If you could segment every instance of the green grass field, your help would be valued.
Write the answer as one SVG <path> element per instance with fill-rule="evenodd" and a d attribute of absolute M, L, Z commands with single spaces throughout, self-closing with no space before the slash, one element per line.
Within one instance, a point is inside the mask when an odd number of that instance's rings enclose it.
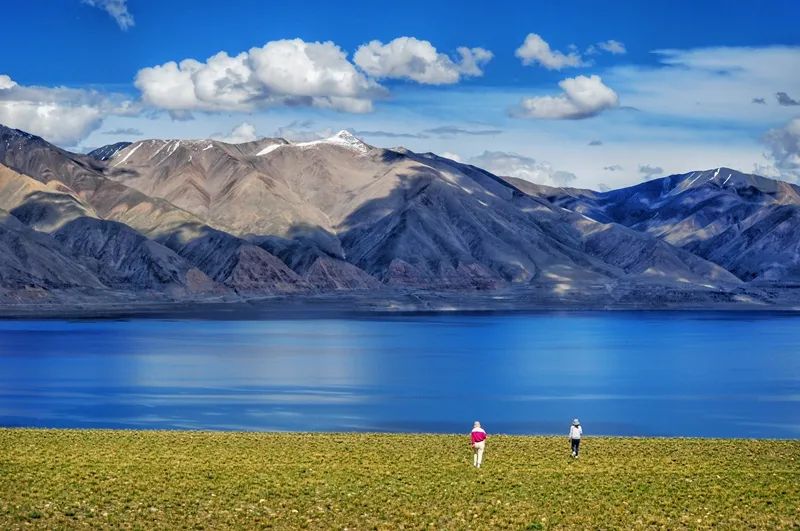
<path fill-rule="evenodd" d="M 567 437 L 490 436 L 483 469 L 473 469 L 467 435 L 302 434 L 0 429 L 0 529 L 85 527 L 168 528 L 218 529 L 263 527 L 325 529 L 537 529 L 644 528 L 797 529 L 800 525 L 800 441 L 601 438 L 586 438 L 579 461 L 570 459 Z"/>

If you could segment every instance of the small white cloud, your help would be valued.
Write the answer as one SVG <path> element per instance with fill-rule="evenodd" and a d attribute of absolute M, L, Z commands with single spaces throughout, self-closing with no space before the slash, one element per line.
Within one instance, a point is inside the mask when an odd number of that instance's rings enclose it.
<path fill-rule="evenodd" d="M 769 130 L 763 139 L 769 151 L 765 156 L 771 160 L 780 177 L 787 180 L 793 180 L 800 183 L 800 118 L 794 118 L 783 127 Z"/>
<path fill-rule="evenodd" d="M 483 67 L 493 56 L 492 52 L 481 48 L 458 47 L 457 51 L 459 58 L 455 60 L 437 50 L 430 42 L 412 37 L 398 37 L 385 44 L 377 40 L 361 45 L 354 55 L 354 63 L 369 75 L 378 78 L 408 79 L 424 84 L 452 84 L 458 82 L 462 76 L 483 76 Z"/>
<path fill-rule="evenodd" d="M 256 127 L 251 123 L 247 122 L 243 122 L 236 126 L 235 126 L 229 134 L 225 136 L 215 136 L 213 139 L 232 144 L 236 144 L 255 141 L 259 138 L 256 131 Z"/>
<path fill-rule="evenodd" d="M 13 81 L 10 76 L 4 74 L 0 76 L 0 90 L 9 89 L 17 85 L 17 83 Z"/>
<path fill-rule="evenodd" d="M 520 47 L 515 52 L 516 57 L 520 58 L 525 66 L 537 63 L 546 68 L 552 70 L 560 70 L 567 67 L 576 67 L 585 66 L 585 62 L 577 51 L 573 50 L 566 54 L 556 50 L 552 50 L 547 42 L 539 35 L 531 32 Z"/>
<path fill-rule="evenodd" d="M 107 130 L 102 132 L 101 134 L 106 135 L 113 135 L 118 136 L 122 135 L 131 136 L 141 136 L 144 134 L 141 130 L 134 128 L 116 128 L 118 129 Z"/>
<path fill-rule="evenodd" d="M 520 117 L 544 119 L 581 119 L 595 116 L 605 110 L 615 107 L 619 104 L 619 98 L 615 91 L 604 84 L 599 76 L 593 75 L 588 77 L 583 75 L 562 80 L 559 85 L 564 92 L 557 96 L 543 96 L 523 99 L 518 109 L 513 110 L 513 114 Z"/>
<path fill-rule="evenodd" d="M 0 123 L 40 136 L 53 143 L 67 147 L 75 146 L 84 138 L 100 126 L 105 117 L 111 114 L 129 116 L 138 113 L 138 107 L 120 95 L 99 93 L 98 91 L 58 87 L 24 86 L 16 83 L 7 75 L 1 75 L 0 80 Z"/>
<path fill-rule="evenodd" d="M 127 0 L 81 0 L 84 4 L 104 10 L 114 19 L 122 30 L 126 30 L 134 26 L 135 22 L 133 17 L 128 10 L 127 4 Z"/>
<path fill-rule="evenodd" d="M 497 175 L 515 177 L 537 183 L 558 186 L 566 186 L 576 180 L 576 175 L 570 172 L 556 170 L 549 162 L 541 161 L 512 152 L 490 151 L 485 151 L 481 155 L 468 159 L 470 164 L 483 168 Z"/>
<path fill-rule="evenodd" d="M 348 60 L 345 52 L 332 42 L 306 42 L 300 39 L 271 41 L 261 48 L 254 48 L 233 57 L 222 51 L 202 62 L 191 59 L 141 69 L 136 75 L 135 85 L 141 91 L 144 102 L 161 109 L 173 111 L 248 111 L 280 105 L 295 106 L 300 105 L 334 109 L 347 112 L 361 113 L 372 111 L 372 101 L 387 94 L 385 89 L 361 73 Z"/>
<path fill-rule="evenodd" d="M 627 51 L 625 45 L 621 42 L 611 39 L 606 41 L 598 43 L 595 46 L 600 49 L 614 55 L 625 54 Z"/>

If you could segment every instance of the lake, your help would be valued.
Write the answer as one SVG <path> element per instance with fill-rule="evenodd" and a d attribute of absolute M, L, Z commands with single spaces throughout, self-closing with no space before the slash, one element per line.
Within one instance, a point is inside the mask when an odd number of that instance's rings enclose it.
<path fill-rule="evenodd" d="M 0 320 L 0 426 L 246 430 L 467 432 L 473 420 L 480 420 L 490 433 L 565 434 L 572 417 L 581 418 L 586 434 L 800 438 L 800 316 L 788 313 L 698 312 L 589 312 L 583 313 L 376 315 L 334 318 L 241 320 L 222 319 L 30 320 Z"/>

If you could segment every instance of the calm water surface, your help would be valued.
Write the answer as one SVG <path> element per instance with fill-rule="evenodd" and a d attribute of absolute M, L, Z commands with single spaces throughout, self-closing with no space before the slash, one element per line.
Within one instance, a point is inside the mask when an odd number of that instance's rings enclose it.
<path fill-rule="evenodd" d="M 800 430 L 800 316 L 775 314 L 679 312 L 650 313 L 592 313 L 485 315 L 429 315 L 328 319 L 263 320 L 137 319 L 114 321 L 0 320 L 0 426 L 222 429 L 249 430 L 464 432 L 479 418 L 491 432 L 524 433 L 566 433 L 569 419 L 580 416 L 587 434 L 714 436 L 799 438 Z"/>

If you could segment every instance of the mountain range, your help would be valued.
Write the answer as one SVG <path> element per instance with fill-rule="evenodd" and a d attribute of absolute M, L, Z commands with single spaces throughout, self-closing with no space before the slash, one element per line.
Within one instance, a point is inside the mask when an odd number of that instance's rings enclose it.
<path fill-rule="evenodd" d="M 797 225 L 800 191 L 796 186 L 723 168 L 667 177 L 608 192 L 548 187 L 492 173 L 433 154 L 372 147 L 345 130 L 327 139 L 299 143 L 273 137 L 235 145 L 213 140 L 147 140 L 106 145 L 85 155 L 69 152 L 25 132 L 0 126 L 0 301 L 5 305 L 50 303 L 238 301 L 280 296 L 356 293 L 368 298 L 387 293 L 525 293 L 527 297 L 579 297 L 583 293 L 603 294 L 610 300 L 667 296 L 674 300 L 715 300 L 769 303 L 778 296 L 793 300 L 793 284 L 800 280 Z"/>

